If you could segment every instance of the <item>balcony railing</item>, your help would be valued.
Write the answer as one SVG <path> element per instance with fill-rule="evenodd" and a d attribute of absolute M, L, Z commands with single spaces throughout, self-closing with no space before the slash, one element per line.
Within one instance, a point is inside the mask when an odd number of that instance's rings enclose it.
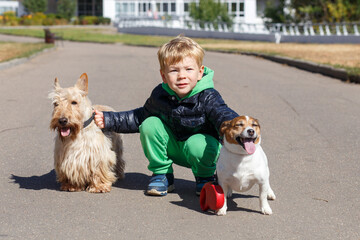
<path fill-rule="evenodd" d="M 275 34 L 295 36 L 329 36 L 333 35 L 342 36 L 352 35 L 356 36 L 360 36 L 360 22 L 352 23 L 322 23 L 290 24 L 260 24 L 238 23 L 234 23 L 233 25 L 229 26 L 224 23 L 220 23 L 216 25 L 211 23 L 178 19 L 172 19 L 168 20 L 147 18 L 125 18 L 123 19 L 119 19 L 117 24 L 118 28 L 151 27 L 177 28 L 182 29 L 204 31 L 230 32 L 237 33 L 267 34 Z"/>

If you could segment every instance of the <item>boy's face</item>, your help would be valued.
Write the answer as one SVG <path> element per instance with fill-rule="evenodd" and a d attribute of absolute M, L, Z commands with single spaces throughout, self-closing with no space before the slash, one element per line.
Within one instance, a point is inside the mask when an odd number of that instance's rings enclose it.
<path fill-rule="evenodd" d="M 204 70 L 204 66 L 199 67 L 196 61 L 193 57 L 186 57 L 181 61 L 172 65 L 166 65 L 164 70 L 159 70 L 162 77 L 163 82 L 167 84 L 178 96 L 178 97 L 182 98 L 189 94 L 196 85 L 198 81 L 202 78 Z"/>

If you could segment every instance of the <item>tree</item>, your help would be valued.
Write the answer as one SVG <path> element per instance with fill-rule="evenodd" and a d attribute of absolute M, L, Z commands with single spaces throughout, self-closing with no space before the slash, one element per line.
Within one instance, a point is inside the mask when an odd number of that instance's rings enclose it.
<path fill-rule="evenodd" d="M 226 4 L 222 3 L 219 1 L 215 2 L 214 0 L 200 0 L 198 4 L 194 2 L 193 1 L 190 5 L 190 14 L 189 12 L 190 17 L 194 19 L 195 20 L 200 22 L 200 27 L 204 28 L 204 24 L 207 23 L 212 23 L 215 29 L 218 29 L 219 24 L 221 23 L 225 23 L 228 27 L 232 26 L 232 20 L 228 13 L 227 6 Z"/>
<path fill-rule="evenodd" d="M 289 16 L 285 14 L 284 10 L 285 6 L 285 2 L 284 0 L 280 0 L 278 4 L 274 4 L 274 2 L 270 0 L 266 2 L 266 7 L 264 11 L 264 15 L 265 21 L 266 23 L 270 22 L 277 23 L 284 23 L 288 21 L 292 21 L 292 18 Z"/>
<path fill-rule="evenodd" d="M 42 13 L 46 11 L 47 9 L 47 0 L 24 0 L 23 3 L 24 6 L 27 11 L 28 12 L 34 14 L 32 13 L 42 12 Z"/>
<path fill-rule="evenodd" d="M 274 23 L 285 23 L 289 21 L 296 22 L 305 22 L 309 21 L 314 22 L 340 22 L 359 21 L 360 17 L 360 0 L 291 0 L 290 6 L 294 11 L 294 15 L 290 17 L 284 13 L 284 0 L 280 0 L 278 5 L 275 5 L 269 1 L 267 3 L 267 7 L 265 10 L 265 17 L 269 19 Z"/>
<path fill-rule="evenodd" d="M 76 1 L 74 0 L 58 0 L 57 3 L 57 13 L 59 16 L 68 20 L 72 20 L 70 19 L 74 16 L 76 9 Z"/>

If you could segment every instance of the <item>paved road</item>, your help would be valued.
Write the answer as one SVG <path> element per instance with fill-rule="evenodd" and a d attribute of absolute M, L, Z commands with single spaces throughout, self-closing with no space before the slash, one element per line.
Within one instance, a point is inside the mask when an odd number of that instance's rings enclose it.
<path fill-rule="evenodd" d="M 54 133 L 49 130 L 51 104 L 47 96 L 51 90 L 54 78 L 58 77 L 62 86 L 72 86 L 83 71 L 89 75 L 89 96 L 93 103 L 110 105 L 119 110 L 128 110 L 142 105 L 155 85 L 160 82 L 155 48 L 129 47 L 130 46 L 66 42 L 55 50 L 40 55 L 23 64 L 0 71 L 0 164 L 0 239 L 210 239 L 360 239 L 360 183 L 359 178 L 360 134 L 360 85 L 349 84 L 333 79 L 253 57 L 206 52 L 205 64 L 215 70 L 215 85 L 229 105 L 239 113 L 254 116 L 261 121 L 263 132 L 262 145 L 270 160 L 271 182 L 278 199 L 270 203 L 274 213 L 272 216 L 263 216 L 259 211 L 257 187 L 244 195 L 236 194 L 230 202 L 228 215 L 224 217 L 202 212 L 194 192 L 194 180 L 189 169 L 175 167 L 176 192 L 162 198 L 143 196 L 150 173 L 147 169 L 147 161 L 142 152 L 138 134 L 124 135 L 126 167 L 126 179 L 115 184 L 110 194 L 97 194 L 60 192 L 53 169 L 53 143 Z"/>

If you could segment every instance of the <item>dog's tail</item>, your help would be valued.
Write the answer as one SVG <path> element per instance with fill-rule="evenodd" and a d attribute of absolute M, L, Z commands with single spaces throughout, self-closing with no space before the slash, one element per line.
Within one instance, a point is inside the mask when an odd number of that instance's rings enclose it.
<path fill-rule="evenodd" d="M 113 132 L 105 131 L 104 132 L 105 136 L 109 138 L 111 140 L 112 144 L 112 150 L 115 152 L 116 156 L 116 162 L 114 170 L 117 178 L 119 179 L 123 179 L 125 176 L 124 169 L 125 171 L 125 162 L 123 158 L 123 143 L 121 134 Z"/>
<path fill-rule="evenodd" d="M 115 172 L 118 179 L 123 179 L 125 176 L 125 172 L 124 174 L 125 168 L 125 162 L 123 158 L 123 142 L 120 134 L 112 132 L 111 134 L 113 134 L 113 150 L 115 151 L 116 155 L 116 159 Z"/>

